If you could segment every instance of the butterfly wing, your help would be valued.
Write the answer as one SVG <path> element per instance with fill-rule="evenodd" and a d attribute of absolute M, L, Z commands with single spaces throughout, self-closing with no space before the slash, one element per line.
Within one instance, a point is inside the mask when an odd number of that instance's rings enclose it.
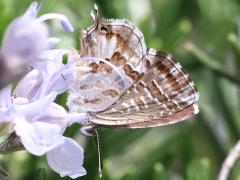
<path fill-rule="evenodd" d="M 70 107 L 70 111 L 85 112 L 96 112 L 104 110 L 113 104 L 121 96 L 123 92 L 131 86 L 134 82 L 140 78 L 141 74 L 145 69 L 146 48 L 143 35 L 138 29 L 138 28 L 128 21 L 124 20 L 99 19 L 97 9 L 91 14 L 94 21 L 94 25 L 84 31 L 81 40 L 82 47 L 79 54 L 73 58 L 74 64 L 76 71 L 75 76 L 76 82 L 72 86 L 72 90 L 68 99 L 68 106 Z M 82 71 L 83 67 L 92 69 L 88 71 Z M 89 59 L 86 61 L 86 56 Z"/>
<path fill-rule="evenodd" d="M 95 114 L 91 121 L 96 124 L 102 126 L 113 126 L 135 128 L 151 127 L 165 125 L 181 121 L 191 117 L 198 112 L 198 108 L 197 103 L 199 95 L 195 86 L 188 74 L 183 71 L 179 63 L 178 64 L 171 55 L 163 52 L 158 52 L 153 49 L 148 49 L 146 58 L 145 71 L 144 75 L 119 98 L 118 101 L 105 111 L 100 113 Z"/>

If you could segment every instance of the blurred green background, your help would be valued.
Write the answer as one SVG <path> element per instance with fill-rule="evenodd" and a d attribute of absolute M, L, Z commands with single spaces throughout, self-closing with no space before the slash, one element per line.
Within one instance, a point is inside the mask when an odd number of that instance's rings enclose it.
<path fill-rule="evenodd" d="M 41 14 L 48 12 L 58 12 L 66 15 L 75 27 L 75 33 L 71 34 L 63 32 L 58 21 L 50 21 L 51 33 L 62 38 L 59 47 L 72 48 L 80 48 L 79 38 L 81 30 L 91 25 L 90 12 L 94 3 L 98 4 L 102 16 L 109 18 L 125 18 L 130 20 L 140 28 L 144 34 L 147 46 L 167 51 L 175 56 L 190 75 L 200 91 L 200 113 L 193 119 L 170 126 L 147 129 L 130 130 L 126 129 L 99 129 L 100 135 L 102 160 L 104 164 L 103 180 L 162 180 L 166 179 L 175 180 L 211 180 L 216 178 L 222 163 L 230 149 L 240 137 L 240 28 L 240 0 L 95 0 L 47 0 L 42 9 Z M 70 179 L 68 178 L 61 178 L 49 168 L 44 157 L 35 157 L 23 151 L 0 156 L 0 165 L 10 174 L 10 180 L 47 180 Z M 98 179 L 98 164 L 96 147 L 91 139 L 80 135 L 79 130 L 80 126 L 75 125 L 67 130 L 66 135 L 75 138 L 85 149 L 85 166 L 88 173 L 82 180 L 93 180 Z M 11 20 L 23 13 L 31 2 L 31 0 L 0 0 L 0 39 L 2 39 L 4 30 Z M 240 163 L 236 164 L 230 176 L 232 180 L 240 179 Z M 58 98 L 59 103 L 64 104 L 66 99 L 66 94 Z"/>

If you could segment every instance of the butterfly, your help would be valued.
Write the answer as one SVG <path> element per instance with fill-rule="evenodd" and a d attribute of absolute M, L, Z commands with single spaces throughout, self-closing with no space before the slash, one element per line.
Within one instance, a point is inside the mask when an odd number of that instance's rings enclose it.
<path fill-rule="evenodd" d="M 199 112 L 197 103 L 199 98 L 199 94 L 192 80 L 173 56 L 167 53 L 150 48 L 147 49 L 144 41 L 144 37 L 141 31 L 134 25 L 126 19 L 100 19 L 97 6 L 91 13 L 94 24 L 83 32 L 81 39 L 81 51 L 72 53 L 72 57 L 76 71 L 72 88 L 69 95 L 67 104 L 71 112 L 84 112 L 88 114 L 88 118 L 86 125 L 83 129 L 88 129 L 88 132 L 97 127 L 105 127 L 110 128 L 114 127 L 127 128 L 144 128 L 160 126 L 176 123 L 190 118 Z"/>
<path fill-rule="evenodd" d="M 70 54 L 70 60 L 73 64 L 74 69 L 73 78 L 67 102 L 70 112 L 85 113 L 88 118 L 83 122 L 84 126 L 81 129 L 82 133 L 89 136 L 96 135 L 98 143 L 99 171 L 100 178 L 102 176 L 102 172 L 99 148 L 99 138 L 96 128 L 100 127 L 113 128 L 144 128 L 160 126 L 176 123 L 190 118 L 199 112 L 198 105 L 199 94 L 192 80 L 173 56 L 167 53 L 150 48 L 146 48 L 142 32 L 134 25 L 129 21 L 125 19 L 100 19 L 96 5 L 91 13 L 94 24 L 87 29 L 83 31 L 81 39 L 81 51 L 72 51 Z"/>

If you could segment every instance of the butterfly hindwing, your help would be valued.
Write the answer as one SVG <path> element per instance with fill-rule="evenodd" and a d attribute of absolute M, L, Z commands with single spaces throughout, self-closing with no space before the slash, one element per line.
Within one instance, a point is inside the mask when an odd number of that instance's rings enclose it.
<path fill-rule="evenodd" d="M 91 119 L 94 123 L 106 126 L 141 127 L 150 127 L 164 125 L 184 120 L 193 116 L 198 110 L 196 104 L 199 96 L 195 86 L 187 73 L 184 72 L 180 66 L 171 55 L 163 52 L 158 52 L 153 49 L 148 49 L 146 59 L 144 75 L 125 92 L 118 100 L 118 101 L 105 111 L 99 114 L 96 114 L 96 118 Z"/>

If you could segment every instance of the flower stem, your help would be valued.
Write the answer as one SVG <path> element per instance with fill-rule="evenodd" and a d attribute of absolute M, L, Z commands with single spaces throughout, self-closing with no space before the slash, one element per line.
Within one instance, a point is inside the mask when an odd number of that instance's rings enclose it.
<path fill-rule="evenodd" d="M 14 131 L 13 133 L 11 133 L 7 139 L 1 143 L 0 144 L 0 154 L 4 154 L 17 151 L 24 150 L 24 146 L 23 146 L 19 136 L 18 137 Z"/>
<path fill-rule="evenodd" d="M 218 179 L 219 180 L 227 180 L 231 170 L 232 170 L 233 167 L 240 155 L 240 139 L 232 149 L 226 158 L 222 165 L 222 167 L 219 174 Z"/>
<path fill-rule="evenodd" d="M 233 52 L 236 57 L 236 63 L 238 67 L 239 70 L 240 68 L 240 49 L 239 36 L 238 38 L 237 34 L 233 33 L 229 33 L 227 37 L 227 39 L 231 46 L 233 50 Z"/>

